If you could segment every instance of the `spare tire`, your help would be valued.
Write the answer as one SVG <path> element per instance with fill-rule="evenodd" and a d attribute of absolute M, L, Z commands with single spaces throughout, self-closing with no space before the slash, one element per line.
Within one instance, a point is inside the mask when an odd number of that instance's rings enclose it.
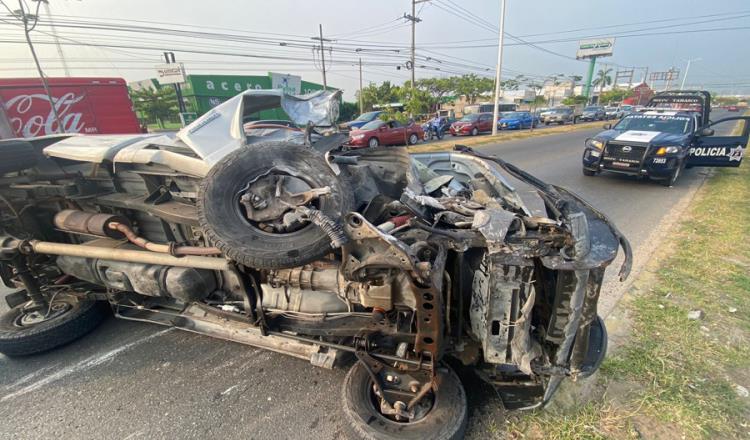
<path fill-rule="evenodd" d="M 5 140 L 0 142 L 0 176 L 7 173 L 19 171 L 33 167 L 37 164 L 38 154 L 32 145 L 28 141 L 14 140 Z"/>
<path fill-rule="evenodd" d="M 342 182 L 343 176 L 336 176 L 320 153 L 304 146 L 274 143 L 260 143 L 243 147 L 231 153 L 215 164 L 204 179 L 199 190 L 198 203 L 199 222 L 209 242 L 233 260 L 250 267 L 264 269 L 276 269 L 300 266 L 321 258 L 331 251 L 331 239 L 319 226 L 303 221 L 296 229 L 278 230 L 268 226 L 271 220 L 266 218 L 259 222 L 249 214 L 241 200 L 242 195 L 260 193 L 265 196 L 265 200 L 260 201 L 259 210 L 261 216 L 268 211 L 285 213 L 277 217 L 290 213 L 291 208 L 286 210 L 267 192 L 255 191 L 255 186 L 264 179 L 275 176 L 295 182 L 298 191 L 328 187 L 330 192 L 315 198 L 306 206 L 317 210 L 337 224 L 351 209 L 353 196 L 350 186 Z"/>

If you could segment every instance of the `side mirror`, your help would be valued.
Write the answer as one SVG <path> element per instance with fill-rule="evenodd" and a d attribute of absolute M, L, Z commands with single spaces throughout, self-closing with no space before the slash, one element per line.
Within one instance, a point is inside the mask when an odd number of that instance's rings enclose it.
<path fill-rule="evenodd" d="M 700 136 L 713 136 L 715 132 L 714 129 L 708 128 L 703 128 L 699 133 Z"/>
<path fill-rule="evenodd" d="M 604 124 L 603 127 L 605 130 L 608 130 L 612 128 L 612 124 L 607 123 L 609 124 Z"/>
<path fill-rule="evenodd" d="M 385 130 L 387 127 L 384 125 L 380 126 L 378 129 L 381 131 Z"/>

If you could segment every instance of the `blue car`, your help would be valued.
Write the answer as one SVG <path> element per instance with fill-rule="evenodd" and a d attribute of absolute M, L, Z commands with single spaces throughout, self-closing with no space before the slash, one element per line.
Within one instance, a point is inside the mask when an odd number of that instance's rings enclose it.
<path fill-rule="evenodd" d="M 498 129 L 518 129 L 536 127 L 539 122 L 538 117 L 527 111 L 515 111 L 511 112 L 504 112 L 498 122 Z"/>
<path fill-rule="evenodd" d="M 351 130 L 351 129 L 360 128 L 366 124 L 378 118 L 384 111 L 372 111 L 362 114 L 354 120 L 346 123 L 347 127 Z"/>

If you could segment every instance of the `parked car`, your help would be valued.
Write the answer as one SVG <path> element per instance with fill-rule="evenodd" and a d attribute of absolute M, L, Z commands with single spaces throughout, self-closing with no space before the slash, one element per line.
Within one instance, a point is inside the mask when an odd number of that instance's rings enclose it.
<path fill-rule="evenodd" d="M 738 106 L 734 105 L 731 105 L 727 106 L 727 111 L 732 112 L 738 112 L 739 110 Z"/>
<path fill-rule="evenodd" d="M 547 125 L 554 123 L 561 125 L 565 124 L 566 122 L 570 122 L 574 125 L 577 121 L 577 116 L 574 109 L 570 107 L 561 107 L 549 110 L 545 113 L 547 114 L 543 122 Z"/>
<path fill-rule="evenodd" d="M 546 117 L 550 115 L 557 109 L 553 108 L 540 108 L 542 109 L 537 109 L 536 114 L 537 112 L 540 122 L 546 122 Z"/>
<path fill-rule="evenodd" d="M 536 127 L 539 121 L 536 116 L 527 111 L 515 111 L 513 112 L 504 112 L 497 123 L 499 129 L 518 129 Z"/>
<path fill-rule="evenodd" d="M 635 112 L 635 107 L 631 105 L 621 105 L 620 108 L 622 115 L 621 117 L 623 117 Z"/>
<path fill-rule="evenodd" d="M 363 127 L 364 125 L 377 119 L 385 112 L 381 111 L 372 111 L 370 112 L 364 113 L 352 121 L 347 122 L 345 125 L 350 130 Z"/>
<path fill-rule="evenodd" d="M 293 356 L 323 368 L 337 368 L 354 359 L 342 385 L 340 419 L 349 439 L 462 439 L 468 420 L 467 394 L 451 366 L 461 363 L 501 397 L 508 408 L 542 408 L 565 378 L 582 379 L 596 372 L 606 353 L 607 333 L 596 307 L 607 267 L 623 248 L 625 255 L 619 277 L 626 279 L 633 261 L 628 242 L 606 216 L 567 189 L 546 183 L 501 159 L 464 148 L 410 155 L 406 148 L 371 148 L 349 151 L 338 134 L 313 136 L 334 124 L 340 91 L 288 98 L 281 90 L 248 90 L 224 102 L 172 136 L 49 136 L 0 142 L 0 196 L 5 207 L 0 212 L 0 276 L 5 286 L 23 290 L 4 296 L 9 308 L 0 315 L 0 352 L 10 356 L 31 355 L 56 348 L 84 336 L 108 316 L 184 330 Z M 238 126 L 242 114 L 280 107 L 300 125 L 315 124 L 304 143 L 249 141 Z M 276 371 L 252 370 L 252 381 L 276 383 Z M 147 365 L 136 365 L 140 358 L 133 356 L 129 370 L 148 375 Z M 116 387 L 109 393 L 113 401 L 131 396 Z M 293 394 L 298 387 L 285 382 L 276 392 Z M 331 393 L 328 381 L 320 381 L 318 393 Z M 201 375 L 200 355 L 188 365 Z M 511 179 L 524 183 L 523 196 L 514 189 Z M 121 332 L 142 330 L 123 324 Z M 204 343 L 185 337 L 185 345 Z M 299 382 L 310 382 L 311 374 L 300 376 Z M 147 354 L 158 360 L 159 350 Z"/>
<path fill-rule="evenodd" d="M 468 135 L 475 136 L 482 132 L 492 131 L 492 127 L 493 113 L 474 113 L 466 115 L 459 120 L 450 125 L 450 132 L 453 136 Z"/>
<path fill-rule="evenodd" d="M 581 115 L 579 119 L 583 121 L 600 121 L 605 119 L 606 115 L 604 107 L 600 106 L 589 106 L 584 108 Z"/>
<path fill-rule="evenodd" d="M 623 112 L 621 111 L 619 107 L 612 106 L 608 106 L 606 107 L 605 108 L 605 113 L 606 119 L 618 119 L 622 117 L 623 116 Z"/>
<path fill-rule="evenodd" d="M 349 145 L 353 147 L 376 147 L 380 145 L 413 145 L 423 138 L 424 134 L 422 127 L 418 124 L 412 122 L 406 125 L 394 120 L 388 121 L 378 119 L 366 124 L 359 129 L 352 130 L 349 135 Z"/>

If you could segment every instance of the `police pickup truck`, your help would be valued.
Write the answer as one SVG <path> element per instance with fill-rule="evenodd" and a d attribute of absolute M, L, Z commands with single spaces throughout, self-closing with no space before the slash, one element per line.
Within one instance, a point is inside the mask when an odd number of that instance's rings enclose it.
<path fill-rule="evenodd" d="M 709 118 L 711 95 L 705 91 L 668 91 L 656 94 L 640 112 L 628 114 L 614 125 L 606 124 L 604 131 L 586 140 L 582 161 L 584 175 L 593 176 L 603 171 L 607 171 L 652 178 L 667 186 L 674 185 L 684 168 L 700 166 L 713 167 L 735 167 L 740 165 L 747 142 L 750 125 L 750 116 L 730 117 L 711 122 Z M 731 125 L 742 120 L 732 135 L 715 135 L 714 126 L 724 123 Z"/>

